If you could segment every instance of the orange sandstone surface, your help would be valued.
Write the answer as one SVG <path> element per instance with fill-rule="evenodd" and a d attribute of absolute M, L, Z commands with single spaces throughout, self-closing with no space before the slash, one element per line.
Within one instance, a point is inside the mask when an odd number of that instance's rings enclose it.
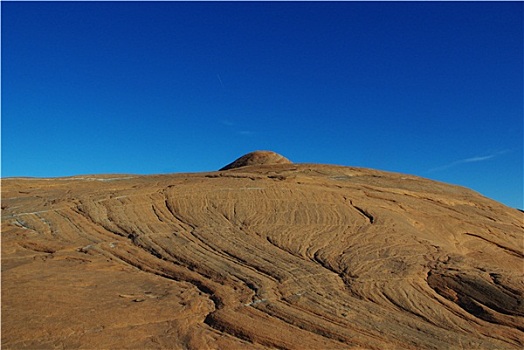
<path fill-rule="evenodd" d="M 470 190 L 413 176 L 358 168 L 313 164 L 295 164 L 273 152 L 253 152 L 217 172 L 144 176 L 128 175 L 98 175 L 48 179 L 18 178 L 2 179 L 2 330 L 2 349 L 446 349 L 522 349 L 524 342 L 523 269 L 524 213 L 484 197 Z"/>

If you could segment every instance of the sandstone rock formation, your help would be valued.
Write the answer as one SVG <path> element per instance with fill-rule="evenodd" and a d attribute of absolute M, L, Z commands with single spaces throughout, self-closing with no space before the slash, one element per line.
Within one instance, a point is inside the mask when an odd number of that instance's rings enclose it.
<path fill-rule="evenodd" d="M 274 161 L 273 157 L 247 168 L 253 162 L 240 161 L 219 172 L 149 176 L 104 175 L 48 179 L 2 179 L 2 349 L 88 348 L 93 349 L 521 349 L 524 344 L 523 269 L 524 214 L 467 189 L 406 175 L 357 168 Z"/>
<path fill-rule="evenodd" d="M 260 165 L 283 164 L 291 164 L 291 161 L 281 155 L 271 151 L 256 151 L 247 154 L 237 159 L 233 162 L 225 166 L 218 171 L 228 170 L 247 166 Z"/>

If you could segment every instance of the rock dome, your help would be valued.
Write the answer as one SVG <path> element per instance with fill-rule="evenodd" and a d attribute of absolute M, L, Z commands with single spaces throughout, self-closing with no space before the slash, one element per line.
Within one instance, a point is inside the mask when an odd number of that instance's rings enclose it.
<path fill-rule="evenodd" d="M 288 159 L 277 153 L 270 151 L 255 151 L 250 153 L 246 154 L 220 169 L 219 171 L 227 170 L 246 166 L 259 165 L 284 164 L 291 164 L 292 162 Z"/>

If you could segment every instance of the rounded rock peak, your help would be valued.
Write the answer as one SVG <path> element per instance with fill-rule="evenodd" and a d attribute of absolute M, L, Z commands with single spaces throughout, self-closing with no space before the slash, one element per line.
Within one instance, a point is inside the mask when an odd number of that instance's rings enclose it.
<path fill-rule="evenodd" d="M 292 162 L 288 159 L 277 153 L 270 151 L 255 151 L 244 155 L 237 159 L 233 162 L 225 166 L 218 171 L 220 171 L 238 168 L 240 167 L 256 165 L 286 164 L 291 164 Z"/>

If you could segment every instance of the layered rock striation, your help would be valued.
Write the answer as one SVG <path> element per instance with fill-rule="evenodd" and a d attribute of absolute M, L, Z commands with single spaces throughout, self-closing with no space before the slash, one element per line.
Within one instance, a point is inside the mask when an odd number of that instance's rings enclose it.
<path fill-rule="evenodd" d="M 269 153 L 257 153 L 227 166 L 219 172 L 149 176 L 98 176 L 51 179 L 2 179 L 2 349 L 57 348 L 267 349 L 521 349 L 524 344 L 523 273 L 524 214 L 467 189 L 406 175 L 357 168 L 293 163 Z M 261 157 L 270 161 L 252 161 Z"/>

